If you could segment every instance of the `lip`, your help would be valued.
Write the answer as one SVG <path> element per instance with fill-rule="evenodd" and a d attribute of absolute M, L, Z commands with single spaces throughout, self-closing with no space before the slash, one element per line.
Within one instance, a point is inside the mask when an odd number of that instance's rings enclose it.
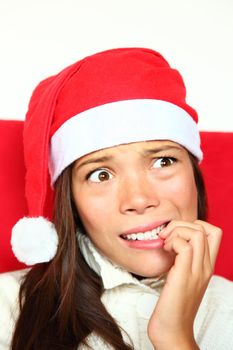
<path fill-rule="evenodd" d="M 151 250 L 160 249 L 162 248 L 164 244 L 164 240 L 160 239 L 162 238 L 158 238 L 153 240 L 149 240 L 137 241 L 138 240 L 132 241 L 127 241 L 122 239 L 122 240 L 127 247 L 135 249 L 144 250 Z"/>
<path fill-rule="evenodd" d="M 130 234 L 137 233 L 142 233 L 153 230 L 154 229 L 164 224 L 166 224 L 171 220 L 162 220 L 158 221 L 147 224 L 142 225 L 135 227 L 123 232 L 120 236 L 123 237 Z"/>

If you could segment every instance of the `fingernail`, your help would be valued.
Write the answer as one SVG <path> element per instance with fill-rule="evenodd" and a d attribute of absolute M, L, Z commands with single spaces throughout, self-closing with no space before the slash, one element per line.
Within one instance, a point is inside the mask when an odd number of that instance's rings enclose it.
<path fill-rule="evenodd" d="M 164 228 L 159 232 L 159 236 L 162 238 L 166 238 L 166 227 Z"/>

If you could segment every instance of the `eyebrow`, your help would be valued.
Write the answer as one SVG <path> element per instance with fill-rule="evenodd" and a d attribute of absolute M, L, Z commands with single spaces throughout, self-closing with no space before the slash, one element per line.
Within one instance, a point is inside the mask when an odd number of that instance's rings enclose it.
<path fill-rule="evenodd" d="M 84 166 L 84 165 L 98 163 L 105 162 L 110 160 L 114 157 L 112 156 L 101 156 L 103 157 L 89 158 L 88 160 L 84 161 L 77 165 L 77 169 L 78 169 Z"/>
<path fill-rule="evenodd" d="M 84 161 L 77 165 L 76 169 L 79 169 L 84 166 L 90 164 L 95 164 L 109 161 L 113 159 L 114 157 L 110 155 L 109 156 L 95 157 L 87 159 L 89 160 Z M 144 156 L 161 152 L 173 149 L 180 151 L 181 151 L 181 148 L 177 146 L 165 145 L 160 147 L 149 149 L 143 150 L 142 153 Z"/>
<path fill-rule="evenodd" d="M 166 145 L 159 147 L 146 150 L 143 152 L 145 155 L 150 154 L 158 153 L 160 152 L 174 149 L 179 151 L 183 150 L 180 148 L 182 147 L 169 145 Z"/>

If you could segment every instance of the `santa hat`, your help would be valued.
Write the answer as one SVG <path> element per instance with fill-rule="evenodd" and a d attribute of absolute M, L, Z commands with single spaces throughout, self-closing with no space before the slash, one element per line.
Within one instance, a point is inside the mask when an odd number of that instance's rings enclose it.
<path fill-rule="evenodd" d="M 48 220 L 52 217 L 53 199 L 53 184 L 65 168 L 78 158 L 97 150 L 122 144 L 150 140 L 170 140 L 178 143 L 183 146 L 201 161 L 202 155 L 199 134 L 197 127 L 198 117 L 196 111 L 186 103 L 186 89 L 181 76 L 177 70 L 171 68 L 168 63 L 159 53 L 149 49 L 141 48 L 122 48 L 101 52 L 88 57 L 68 67 L 56 75 L 41 82 L 35 90 L 31 98 L 25 123 L 24 136 L 25 161 L 26 165 L 26 197 L 29 211 L 28 217 L 22 219 L 14 226 L 11 240 L 13 252 L 19 260 L 29 265 L 49 261 L 55 256 L 58 244 L 58 237 L 53 224 Z"/>

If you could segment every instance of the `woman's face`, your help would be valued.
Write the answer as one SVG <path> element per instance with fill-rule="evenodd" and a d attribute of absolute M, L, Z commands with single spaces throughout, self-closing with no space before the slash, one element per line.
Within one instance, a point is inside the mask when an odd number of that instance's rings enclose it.
<path fill-rule="evenodd" d="M 158 238 L 157 234 L 170 220 L 177 220 L 194 221 L 197 217 L 197 192 L 191 162 L 187 151 L 178 144 L 170 141 L 152 141 L 127 144 L 98 151 L 83 157 L 76 161 L 72 173 L 72 190 L 77 210 L 87 233 L 100 252 L 111 260 L 134 274 L 146 277 L 155 277 L 167 272 L 174 262 L 174 255 L 164 251 L 162 240 Z"/>

